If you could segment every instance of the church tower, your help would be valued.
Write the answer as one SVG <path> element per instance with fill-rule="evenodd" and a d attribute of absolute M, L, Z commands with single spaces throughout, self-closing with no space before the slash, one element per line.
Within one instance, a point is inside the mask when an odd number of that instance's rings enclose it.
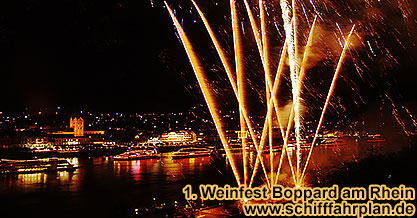
<path fill-rule="evenodd" d="M 75 137 L 84 136 L 84 121 L 81 117 L 79 118 L 75 117 L 70 119 L 70 128 L 73 128 Z"/>

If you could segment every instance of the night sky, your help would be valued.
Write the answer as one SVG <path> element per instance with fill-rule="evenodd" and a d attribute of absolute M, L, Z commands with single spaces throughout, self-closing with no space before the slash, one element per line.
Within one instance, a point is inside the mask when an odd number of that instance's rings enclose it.
<path fill-rule="evenodd" d="M 180 42 L 176 37 L 174 28 L 167 12 L 162 6 L 162 1 L 154 1 L 154 8 L 149 0 L 123 0 L 101 1 L 79 0 L 46 1 L 29 0 L 10 3 L 5 1 L 0 4 L 0 72 L 2 73 L 0 91 L 0 110 L 22 110 L 26 107 L 32 108 L 61 106 L 72 110 L 87 109 L 107 111 L 155 112 L 185 111 L 188 107 L 204 102 L 198 92 L 194 90 L 195 80 Z M 403 101 L 415 102 L 417 98 L 415 89 L 417 76 L 417 64 L 415 59 L 417 52 L 415 41 L 404 42 L 406 49 L 393 54 L 400 63 L 387 70 L 393 72 L 387 80 L 395 79 L 393 89 L 399 92 Z M 173 1 L 173 8 L 181 12 L 181 18 L 195 26 L 186 30 L 194 34 L 194 40 L 202 33 L 191 29 L 204 30 L 199 22 L 193 23 L 194 19 L 198 19 L 196 14 L 189 15 L 186 7 L 180 8 L 178 2 Z M 364 97 L 375 98 L 376 94 L 363 93 Z M 372 91 L 373 87 L 369 86 L 365 91 Z M 417 33 L 415 28 L 410 34 Z"/>
<path fill-rule="evenodd" d="M 1 13 L 0 24 L 0 69 L 2 76 L 0 90 L 1 110 L 20 110 L 25 108 L 54 107 L 58 106 L 76 109 L 108 110 L 153 112 L 182 110 L 194 104 L 194 98 L 184 89 L 184 81 L 164 64 L 164 54 L 169 53 L 182 52 L 178 55 L 184 56 L 181 46 L 175 37 L 170 18 L 163 7 L 151 7 L 150 1 L 32 1 L 20 1 L 19 5 L 7 5 L 4 1 L 0 7 Z"/>

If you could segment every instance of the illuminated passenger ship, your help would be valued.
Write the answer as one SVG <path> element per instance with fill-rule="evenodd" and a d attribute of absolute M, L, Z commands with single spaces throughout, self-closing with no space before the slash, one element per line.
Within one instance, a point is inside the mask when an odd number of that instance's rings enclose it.
<path fill-rule="evenodd" d="M 74 166 L 65 159 L 51 158 L 44 158 L 46 159 L 24 160 L 8 160 L 2 159 L 0 162 L 0 174 L 11 174 L 28 173 L 32 173 L 52 171 L 71 171 L 75 170 Z"/>

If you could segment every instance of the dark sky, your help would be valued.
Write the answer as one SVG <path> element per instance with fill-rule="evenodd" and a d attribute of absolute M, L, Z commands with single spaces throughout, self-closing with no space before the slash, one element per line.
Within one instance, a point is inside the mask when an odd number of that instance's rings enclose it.
<path fill-rule="evenodd" d="M 86 108 L 101 110 L 144 111 L 171 111 L 182 110 L 194 104 L 193 99 L 184 88 L 184 82 L 179 76 L 164 65 L 164 54 L 168 52 L 179 52 L 184 56 L 181 46 L 175 36 L 171 21 L 165 9 L 158 5 L 151 7 L 150 1 L 95 1 L 87 0 L 75 1 L 71 0 L 49 1 L 28 0 L 19 2 L 19 4 L 2 2 L 0 6 L 0 56 L 0 69 L 2 76 L 0 90 L 1 110 L 17 110 L 27 107 L 64 106 L 75 109 Z"/>
<path fill-rule="evenodd" d="M 203 101 L 196 87 L 194 77 L 182 47 L 175 35 L 171 20 L 161 0 L 155 0 L 152 8 L 150 0 L 41 0 L 1 1 L 0 6 L 0 70 L 1 74 L 0 97 L 0 110 L 20 111 L 27 107 L 34 108 L 63 106 L 71 110 L 88 109 L 106 111 L 154 112 L 182 111 Z M 417 75 L 416 47 L 414 40 L 402 42 L 407 48 L 393 53 L 399 63 L 384 71 L 391 74 L 383 80 L 393 81 L 393 89 L 400 91 L 405 101 L 416 101 L 417 94 L 415 90 Z M 195 12 L 191 13 L 188 6 L 179 7 L 178 0 L 172 7 L 180 13 L 180 19 L 184 19 L 194 45 L 209 40 L 200 23 L 192 21 L 197 18 Z M 211 53 L 209 47 L 203 45 L 199 55 L 207 58 L 201 60 L 203 64 L 212 57 L 200 53 Z M 366 92 L 373 92 L 374 87 L 369 85 L 375 77 L 365 78 Z M 379 94 L 369 95 L 372 101 Z M 411 33 L 417 33 L 414 24 Z M 217 20 L 224 19 L 220 13 Z M 213 15 L 213 11 L 208 10 L 208 14 Z M 362 97 L 368 93 L 360 93 Z"/>

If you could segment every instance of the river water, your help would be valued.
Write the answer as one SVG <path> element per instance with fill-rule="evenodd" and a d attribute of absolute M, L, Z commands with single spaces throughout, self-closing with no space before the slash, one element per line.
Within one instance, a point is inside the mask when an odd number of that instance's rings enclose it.
<path fill-rule="evenodd" d="M 79 167 L 73 172 L 63 172 L 8 175 L 0 175 L 0 217 L 134 217 L 136 208 L 150 207 L 156 203 L 172 204 L 176 201 L 184 203 L 184 196 L 181 189 L 186 185 L 191 183 L 196 189 L 199 184 L 216 184 L 220 185 L 236 183 L 228 164 L 220 160 L 214 161 L 209 157 L 202 157 L 174 160 L 170 158 L 171 153 L 163 153 L 161 159 L 153 160 L 114 161 L 112 157 L 68 158 L 71 163 Z M 317 149 L 313 156 L 312 163 L 312 168 L 328 165 L 333 166 L 341 161 L 350 160 L 361 152 L 351 148 L 348 156 L 345 145 L 326 149 Z M 195 194 L 199 190 L 193 190 Z M 338 160 L 333 162 L 332 159 Z"/>
<path fill-rule="evenodd" d="M 113 157 L 77 158 L 69 158 L 70 162 L 80 167 L 73 172 L 38 173 L 32 174 L 6 175 L 0 175 L 0 217 L 130 217 L 134 214 L 135 208 L 148 207 L 154 204 L 154 202 L 172 204 L 176 201 L 183 201 L 182 188 L 187 184 L 197 185 L 203 183 L 210 183 L 223 184 L 232 182 L 230 175 L 224 175 L 221 169 L 216 168 L 211 162 L 210 157 L 202 157 L 174 160 L 170 159 L 170 154 L 166 152 L 160 160 L 153 160 L 113 161 Z"/>

